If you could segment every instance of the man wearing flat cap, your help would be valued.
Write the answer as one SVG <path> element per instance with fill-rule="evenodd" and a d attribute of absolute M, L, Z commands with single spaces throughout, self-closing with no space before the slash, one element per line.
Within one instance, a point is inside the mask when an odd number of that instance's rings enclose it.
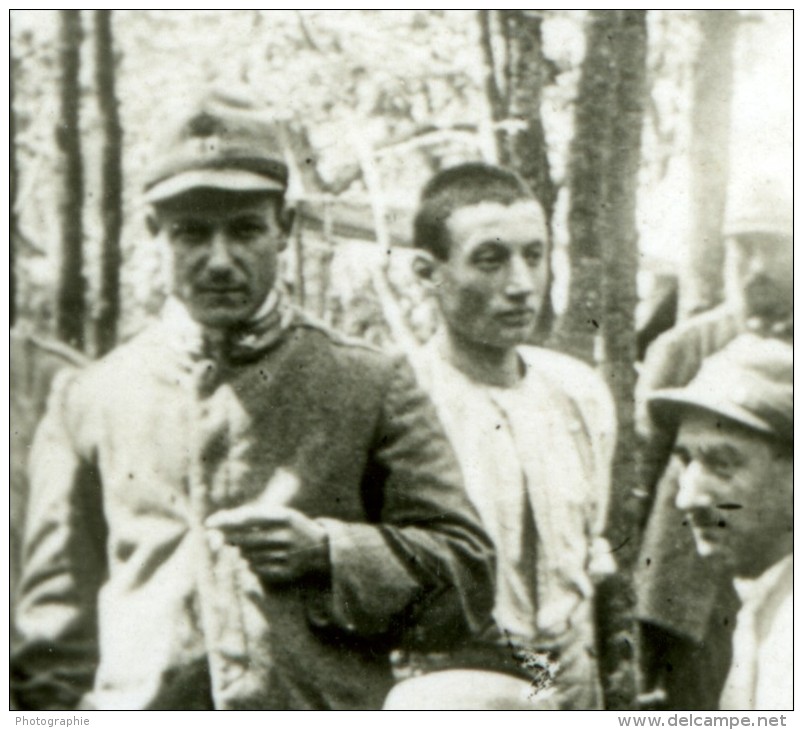
<path fill-rule="evenodd" d="M 726 302 L 713 310 L 689 318 L 658 338 L 648 350 L 636 391 L 637 425 L 644 442 L 642 476 L 645 494 L 652 498 L 651 512 L 646 527 L 636 574 L 637 615 L 642 627 L 642 658 L 646 695 L 664 698 L 657 704 L 664 709 L 715 710 L 728 669 L 730 645 L 738 599 L 726 574 L 721 574 L 714 565 L 701 559 L 674 503 L 678 489 L 677 465 L 669 459 L 674 434 L 653 419 L 647 408 L 649 394 L 656 390 L 686 386 L 696 375 L 705 359 L 721 350 L 743 332 L 774 339 L 792 340 L 792 202 L 777 181 L 757 177 L 752 184 L 735 189 L 730 197 L 723 230 L 726 252 Z"/>
<path fill-rule="evenodd" d="M 793 705 L 792 579 L 793 575 L 793 353 L 790 344 L 745 334 L 705 361 L 698 375 L 684 388 L 657 391 L 649 400 L 653 417 L 677 432 L 674 453 L 680 469 L 677 508 L 684 514 L 700 557 L 733 579 L 741 601 L 733 637 L 732 659 L 718 708 L 724 710 L 790 710 Z"/>
<path fill-rule="evenodd" d="M 21 707 L 44 709 L 378 709 L 392 684 L 389 652 L 399 645 L 439 647 L 485 627 L 493 599 L 491 545 L 464 493 L 457 464 L 432 407 L 405 363 L 333 334 L 289 306 L 277 285 L 278 256 L 286 244 L 289 221 L 284 199 L 288 175 L 275 129 L 251 110 L 211 96 L 190 112 L 167 140 L 145 187 L 151 233 L 170 244 L 174 290 L 158 322 L 87 369 L 57 379 L 33 448 L 24 573 L 16 621 L 22 641 L 12 660 L 12 684 Z"/>

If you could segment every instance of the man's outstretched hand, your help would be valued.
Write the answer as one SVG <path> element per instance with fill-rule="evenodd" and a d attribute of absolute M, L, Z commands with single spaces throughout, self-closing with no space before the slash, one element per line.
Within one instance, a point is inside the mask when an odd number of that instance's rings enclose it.
<path fill-rule="evenodd" d="M 229 544 L 239 547 L 243 555 L 259 575 L 268 582 L 289 582 L 311 574 L 328 575 L 330 571 L 328 537 L 324 527 L 298 510 L 282 506 L 276 506 L 267 510 L 260 505 L 249 504 L 229 510 L 221 510 L 206 520 L 206 527 L 220 530 Z"/>

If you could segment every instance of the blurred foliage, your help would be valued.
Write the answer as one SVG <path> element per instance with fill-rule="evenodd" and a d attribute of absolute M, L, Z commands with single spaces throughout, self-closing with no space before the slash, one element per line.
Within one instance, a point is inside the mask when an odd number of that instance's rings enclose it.
<path fill-rule="evenodd" d="M 118 65 L 117 88 L 124 138 L 124 208 L 121 334 L 128 335 L 158 310 L 167 288 L 164 252 L 148 241 L 138 197 L 151 146 L 166 118 L 207 84 L 248 91 L 269 110 L 287 121 L 303 195 L 326 193 L 348 200 L 368 198 L 355 144 L 373 148 L 386 204 L 410 208 L 425 178 L 442 166 L 467 159 L 495 159 L 495 147 L 475 11 L 394 10 L 390 11 L 122 10 L 111 13 Z M 12 74 L 19 178 L 17 205 L 22 235 L 17 260 L 20 317 L 47 331 L 52 328 L 52 292 L 57 265 L 58 219 L 55 205 L 60 165 L 54 134 L 58 113 L 55 11 L 11 11 Z M 679 261 L 686 235 L 688 126 L 692 65 L 699 41 L 695 11 L 649 11 L 649 98 L 645 127 L 639 194 L 638 223 L 645 266 L 653 269 L 655 260 Z M 555 302 L 559 311 L 566 302 L 567 275 L 562 250 L 568 243 L 566 171 L 579 69 L 584 55 L 584 11 L 543 10 L 543 50 L 549 72 L 541 107 L 552 178 L 559 192 L 553 228 L 557 245 Z M 791 140 L 791 124 L 777 115 L 788 108 L 778 92 L 788 78 L 786 34 L 791 37 L 790 13 L 759 11 L 744 15 L 736 61 L 737 89 L 767 95 L 767 102 L 734 110 L 734 149 L 742 160 L 764 119 L 773 137 L 763 141 L 761 158 L 781 159 Z M 101 238 L 99 119 L 90 42 L 82 50 L 82 125 L 86 163 L 85 261 L 91 306 L 96 296 Z M 84 17 L 85 31 L 91 40 L 92 28 Z M 756 68 L 765 83 L 756 83 Z"/>

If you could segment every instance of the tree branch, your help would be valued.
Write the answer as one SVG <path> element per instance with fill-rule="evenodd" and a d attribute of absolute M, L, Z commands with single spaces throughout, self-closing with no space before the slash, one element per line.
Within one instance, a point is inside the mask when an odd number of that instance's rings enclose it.
<path fill-rule="evenodd" d="M 502 100 L 502 96 L 496 80 L 495 62 L 491 38 L 490 15 L 490 10 L 479 10 L 477 16 L 480 29 L 480 44 L 486 69 L 485 84 L 487 96 L 491 107 L 493 120 L 498 121 L 504 117 L 505 113 Z"/>
<path fill-rule="evenodd" d="M 296 14 L 303 37 L 309 48 L 319 53 L 323 54 L 324 52 L 315 40 L 310 31 L 301 11 L 296 9 Z"/>

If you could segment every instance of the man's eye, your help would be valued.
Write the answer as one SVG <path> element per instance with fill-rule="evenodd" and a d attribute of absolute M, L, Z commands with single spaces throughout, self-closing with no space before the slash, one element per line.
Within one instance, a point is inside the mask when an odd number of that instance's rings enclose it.
<path fill-rule="evenodd" d="M 715 454 L 710 455 L 704 455 L 701 460 L 706 470 L 719 476 L 724 478 L 728 478 L 732 475 L 735 465 L 732 460 Z"/>
<path fill-rule="evenodd" d="M 691 462 L 691 457 L 688 451 L 685 449 L 679 447 L 674 449 L 674 453 L 675 457 L 679 460 L 684 467 L 688 466 Z"/>
<path fill-rule="evenodd" d="M 208 230 L 204 225 L 189 223 L 180 223 L 173 226 L 171 230 L 171 237 L 176 240 L 187 243 L 196 243 L 205 240 L 208 235 Z"/>
<path fill-rule="evenodd" d="M 525 260 L 529 266 L 535 267 L 539 265 L 543 259 L 543 251 L 536 249 L 525 251 L 524 256 Z"/>
<path fill-rule="evenodd" d="M 250 240 L 258 237 L 264 234 L 267 230 L 264 224 L 253 222 L 244 222 L 233 225 L 231 232 L 234 238 L 241 240 Z"/>
<path fill-rule="evenodd" d="M 471 261 L 479 268 L 485 270 L 495 269 L 501 266 L 505 262 L 505 257 L 503 253 L 495 250 L 487 250 L 478 252 L 477 252 Z"/>

